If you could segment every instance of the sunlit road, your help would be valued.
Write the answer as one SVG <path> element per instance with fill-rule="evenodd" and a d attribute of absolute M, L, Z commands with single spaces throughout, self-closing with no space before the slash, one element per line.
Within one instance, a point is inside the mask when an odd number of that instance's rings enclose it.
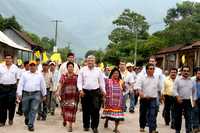
<path fill-rule="evenodd" d="M 35 133 L 65 133 L 67 132 L 67 128 L 62 126 L 62 118 L 60 115 L 60 111 L 58 108 L 55 116 L 50 116 L 49 114 L 47 121 L 36 121 L 35 129 Z M 139 116 L 138 109 L 138 105 L 134 114 L 126 113 L 126 119 L 125 121 L 121 123 L 119 129 L 121 133 L 139 133 L 139 127 L 138 120 Z M 21 116 L 16 115 L 15 117 L 14 124 L 13 126 L 6 125 L 5 127 L 1 128 L 0 129 L 0 133 L 29 133 L 29 132 L 24 124 L 24 118 Z M 161 115 L 162 109 L 160 109 L 160 112 L 158 118 L 158 129 L 159 133 L 172 133 L 175 131 L 173 130 L 172 130 L 168 127 L 164 125 L 164 122 Z M 77 120 L 73 128 L 73 132 L 76 133 L 85 133 L 82 128 L 82 113 L 79 111 L 77 114 Z M 112 133 L 112 131 L 114 127 L 114 123 L 112 122 L 109 123 L 109 127 L 108 129 L 104 129 L 103 126 L 104 120 L 101 119 L 100 121 L 99 132 L 102 133 Z M 92 130 L 91 129 L 88 133 L 92 132 Z M 148 130 L 148 128 L 146 128 L 146 133 Z"/>

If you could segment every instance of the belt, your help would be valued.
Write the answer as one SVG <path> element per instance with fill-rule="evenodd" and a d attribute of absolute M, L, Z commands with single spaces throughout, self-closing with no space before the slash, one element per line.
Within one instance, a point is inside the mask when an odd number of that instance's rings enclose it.
<path fill-rule="evenodd" d="M 141 99 L 148 100 L 156 100 L 158 98 L 152 97 L 145 97 Z"/>
<path fill-rule="evenodd" d="M 88 92 L 96 92 L 100 90 L 99 88 L 95 89 L 87 90 L 89 89 L 83 89 L 83 91 Z"/>
<path fill-rule="evenodd" d="M 24 94 L 31 95 L 39 92 L 41 91 L 34 91 L 30 92 L 26 91 L 23 91 Z"/>
<path fill-rule="evenodd" d="M 15 86 L 17 84 L 0 84 L 2 86 Z"/>

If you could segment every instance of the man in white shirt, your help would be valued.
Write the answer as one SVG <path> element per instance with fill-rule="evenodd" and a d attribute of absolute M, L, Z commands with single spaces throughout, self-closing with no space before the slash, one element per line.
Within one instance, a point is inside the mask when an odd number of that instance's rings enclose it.
<path fill-rule="evenodd" d="M 46 62 L 45 61 L 42 65 L 43 69 L 41 73 L 43 76 L 45 81 L 47 93 L 47 99 L 46 101 L 42 101 L 39 106 L 38 115 L 37 120 L 41 120 L 45 121 L 47 119 L 47 115 L 50 108 L 50 89 L 52 82 L 52 75 L 49 70 L 49 64 Z"/>
<path fill-rule="evenodd" d="M 50 99 L 49 97 L 50 101 L 50 105 L 49 110 L 50 108 L 49 112 L 50 110 L 52 116 L 53 115 L 55 114 L 56 103 L 57 104 L 55 95 L 54 95 L 57 89 L 58 85 L 58 71 L 56 67 L 56 63 L 54 62 L 50 62 L 49 64 L 50 68 L 50 72 L 52 76 L 52 82 L 50 88 Z"/>
<path fill-rule="evenodd" d="M 127 107 L 126 103 L 129 95 L 129 91 L 133 89 L 134 79 L 131 73 L 126 69 L 126 65 L 125 61 L 123 61 L 121 60 L 119 64 L 119 69 L 122 76 L 122 79 L 125 83 L 125 91 L 123 93 L 123 102 L 124 106 L 123 109 L 125 113 L 127 109 Z"/>
<path fill-rule="evenodd" d="M 74 53 L 69 53 L 67 56 L 67 61 L 61 64 L 63 65 L 60 66 L 59 73 L 59 79 L 61 75 L 67 73 L 67 67 L 66 66 L 68 62 L 73 62 L 74 64 L 74 73 L 78 75 L 79 70 L 79 66 L 75 63 L 75 57 Z"/>
<path fill-rule="evenodd" d="M 139 121 L 140 127 L 140 132 L 145 132 L 144 128 L 145 128 L 147 121 L 148 123 L 149 129 L 149 133 L 157 133 L 156 129 L 157 125 L 156 126 L 157 108 L 157 98 L 160 97 L 161 87 L 162 86 L 159 78 L 154 76 L 155 66 L 152 64 L 147 64 L 146 69 L 147 75 L 143 75 L 139 78 L 137 79 L 136 83 L 135 88 L 139 90 L 140 100 L 140 111 Z"/>
<path fill-rule="evenodd" d="M 24 64 L 24 70 L 23 68 L 20 72 L 20 79 L 22 75 L 22 74 L 26 72 L 27 71 L 29 71 L 29 61 L 25 61 Z M 18 107 L 18 111 L 16 113 L 21 116 L 23 115 L 22 106 L 22 102 L 20 102 Z"/>
<path fill-rule="evenodd" d="M 13 124 L 13 120 L 15 112 L 16 104 L 16 91 L 17 87 L 16 85 L 18 81 L 19 77 L 19 68 L 15 65 L 13 63 L 13 58 L 11 55 L 7 54 L 6 56 L 5 54 L 5 64 L 1 64 L 0 67 L 0 127 L 5 126 L 5 125 L 7 118 L 9 115 L 9 125 L 11 125 Z M 9 114 L 7 116 L 7 111 L 8 113 Z"/>
<path fill-rule="evenodd" d="M 46 86 L 44 78 L 41 73 L 40 74 L 37 70 L 36 62 L 34 61 L 32 61 L 29 63 L 30 69 L 31 70 L 24 73 L 23 74 L 19 82 L 17 90 L 17 101 L 23 100 L 22 101 L 22 109 L 25 116 L 25 123 L 28 127 L 29 132 L 30 131 L 34 131 L 34 123 L 35 119 L 38 109 L 39 105 L 41 101 L 41 95 L 43 96 L 43 100 L 47 99 L 46 98 L 47 91 L 46 90 Z M 23 98 L 22 96 L 23 94 Z"/>
<path fill-rule="evenodd" d="M 83 118 L 83 123 L 84 131 L 89 131 L 90 125 L 90 119 L 91 121 L 91 128 L 92 128 L 94 133 L 98 133 L 99 117 L 100 116 L 99 113 L 101 106 L 101 98 L 102 94 L 104 97 L 106 92 L 105 89 L 105 84 L 104 77 L 102 72 L 99 68 L 95 67 L 95 56 L 91 55 L 87 57 L 87 66 L 83 67 L 80 71 L 78 77 L 77 85 L 80 92 L 81 100 L 82 104 Z"/>
<path fill-rule="evenodd" d="M 129 72 L 132 76 L 131 80 L 134 80 L 134 82 L 132 81 L 133 82 L 131 87 L 130 85 L 129 94 L 130 104 L 129 111 L 130 113 L 134 113 L 135 105 L 135 96 L 134 89 L 134 85 L 136 81 L 136 74 L 134 70 L 133 69 L 134 65 L 133 64 L 129 62 L 129 63 L 126 64 L 126 67 Z"/>

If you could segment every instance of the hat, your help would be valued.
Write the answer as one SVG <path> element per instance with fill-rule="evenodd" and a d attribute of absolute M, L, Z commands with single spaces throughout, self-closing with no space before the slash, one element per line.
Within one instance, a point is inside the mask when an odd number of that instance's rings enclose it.
<path fill-rule="evenodd" d="M 31 61 L 30 60 L 29 65 L 33 64 L 36 65 L 37 64 L 36 61 Z"/>
<path fill-rule="evenodd" d="M 56 63 L 52 61 L 48 64 L 51 65 L 56 65 Z"/>
<path fill-rule="evenodd" d="M 133 67 L 134 65 L 132 63 L 128 62 L 126 65 L 126 67 Z"/>

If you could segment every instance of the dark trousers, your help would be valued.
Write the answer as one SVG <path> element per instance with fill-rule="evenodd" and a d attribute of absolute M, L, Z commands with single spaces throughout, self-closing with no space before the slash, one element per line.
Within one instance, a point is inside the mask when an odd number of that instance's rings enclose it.
<path fill-rule="evenodd" d="M 5 123 L 7 119 L 7 116 L 10 118 L 8 119 L 12 121 L 14 117 L 16 105 L 16 85 L 0 85 L 0 123 L 6 124 Z"/>
<path fill-rule="evenodd" d="M 43 120 L 46 120 L 48 112 L 48 99 L 44 101 L 42 99 L 40 105 L 39 103 L 38 114 L 38 121 L 41 117 Z M 50 93 L 49 88 L 47 88 L 47 98 Z"/>
<path fill-rule="evenodd" d="M 192 122 L 192 110 L 191 101 L 189 100 L 183 100 L 182 103 L 177 103 L 176 101 L 175 110 L 175 127 L 176 133 L 180 133 L 182 122 L 182 114 L 184 114 L 185 119 L 185 123 L 186 133 L 190 133 L 192 130 L 191 126 Z"/>
<path fill-rule="evenodd" d="M 100 115 L 99 113 L 101 105 L 101 93 L 100 89 L 95 89 L 97 90 L 90 90 L 92 91 L 87 90 L 83 90 L 85 94 L 85 96 L 81 99 L 83 115 L 83 127 L 86 128 L 90 128 L 90 120 L 91 122 L 91 126 L 92 130 L 94 128 L 98 128 L 99 123 L 99 119 Z"/>
<path fill-rule="evenodd" d="M 175 102 L 175 98 L 173 96 L 165 95 L 164 94 L 165 101 L 164 102 L 163 117 L 165 121 L 166 125 L 170 125 L 169 124 L 171 120 L 173 126 L 174 120 L 174 109 L 173 111 L 174 106 L 173 108 Z"/>
<path fill-rule="evenodd" d="M 23 113 L 22 108 L 22 102 L 20 100 L 17 112 L 18 114 L 22 114 Z"/>
<path fill-rule="evenodd" d="M 149 128 L 149 132 L 151 133 L 152 131 L 156 130 L 156 115 L 157 103 L 156 98 L 152 98 L 148 99 L 144 98 L 141 98 L 140 101 L 139 117 L 140 128 L 145 128 L 146 124 L 148 123 Z"/>

